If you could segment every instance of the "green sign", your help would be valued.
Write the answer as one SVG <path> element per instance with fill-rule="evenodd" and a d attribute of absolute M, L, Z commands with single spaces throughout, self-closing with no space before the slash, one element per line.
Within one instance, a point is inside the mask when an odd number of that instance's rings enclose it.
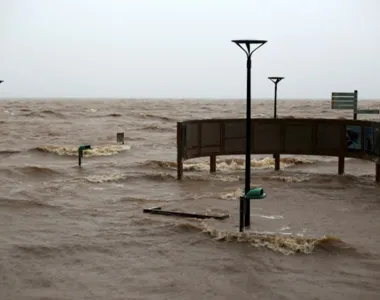
<path fill-rule="evenodd" d="M 332 95 L 331 109 L 344 109 L 355 110 L 357 107 L 357 95 L 354 91 L 354 93 L 340 92 L 333 92 Z"/>
<path fill-rule="evenodd" d="M 380 112 L 380 110 L 376 109 L 361 109 L 359 110 L 358 108 L 357 113 L 358 114 L 379 114 Z"/>

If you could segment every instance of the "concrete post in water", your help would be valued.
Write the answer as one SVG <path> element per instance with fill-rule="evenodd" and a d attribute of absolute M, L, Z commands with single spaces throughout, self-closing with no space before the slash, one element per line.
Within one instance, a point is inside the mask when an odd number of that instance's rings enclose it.
<path fill-rule="evenodd" d="M 211 155 L 210 158 L 210 173 L 215 173 L 216 171 L 216 155 Z"/>
<path fill-rule="evenodd" d="M 116 141 L 117 143 L 121 143 L 124 144 L 124 132 L 120 132 L 116 134 Z"/>

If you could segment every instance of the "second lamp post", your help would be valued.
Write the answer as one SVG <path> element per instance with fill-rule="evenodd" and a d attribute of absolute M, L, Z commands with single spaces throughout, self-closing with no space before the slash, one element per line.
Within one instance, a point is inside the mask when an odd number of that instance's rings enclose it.
<path fill-rule="evenodd" d="M 274 101 L 274 117 L 276 120 L 277 116 L 277 84 L 283 79 L 285 78 L 283 77 L 268 77 L 268 79 L 269 79 L 275 84 Z"/>

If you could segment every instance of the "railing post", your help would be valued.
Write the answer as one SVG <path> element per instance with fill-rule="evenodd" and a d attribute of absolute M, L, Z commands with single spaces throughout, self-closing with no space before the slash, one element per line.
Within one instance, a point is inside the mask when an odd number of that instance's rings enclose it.
<path fill-rule="evenodd" d="M 280 170 L 280 154 L 275 154 L 273 155 L 275 162 L 275 170 L 278 171 Z"/>
<path fill-rule="evenodd" d="M 216 155 L 211 155 L 210 158 L 210 173 L 215 173 L 216 171 Z"/>
<path fill-rule="evenodd" d="M 345 157 L 343 156 L 339 156 L 338 165 L 338 173 L 339 175 L 343 175 L 344 174 L 345 164 Z"/>
<path fill-rule="evenodd" d="M 181 122 L 177 122 L 177 180 L 181 180 L 183 177 L 183 141 L 182 124 Z"/>
<path fill-rule="evenodd" d="M 240 196 L 239 207 L 239 232 L 243 232 L 245 225 L 245 216 L 246 204 L 246 200 L 244 196 L 242 196 L 241 198 Z"/>

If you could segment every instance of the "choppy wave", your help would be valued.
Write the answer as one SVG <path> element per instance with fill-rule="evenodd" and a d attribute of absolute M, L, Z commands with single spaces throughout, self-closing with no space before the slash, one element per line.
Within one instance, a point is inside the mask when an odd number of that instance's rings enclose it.
<path fill-rule="evenodd" d="M 48 116 L 50 116 L 63 119 L 64 118 L 66 118 L 64 114 L 50 110 L 45 110 L 41 111 L 31 111 L 27 113 L 23 114 L 22 115 L 22 116 L 27 117 L 37 117 L 44 118 Z"/>
<path fill-rule="evenodd" d="M 121 174 L 123 173 L 115 174 L 109 174 L 93 175 L 85 177 L 85 180 L 92 183 L 100 183 L 123 182 L 129 180 L 138 179 L 142 179 L 156 181 L 177 180 L 177 176 L 173 173 L 163 172 L 154 172 L 150 173 L 130 174 Z M 200 181 L 213 181 L 236 182 L 242 180 L 241 176 L 216 175 L 210 174 L 200 174 L 194 175 L 188 174 L 190 175 L 184 175 L 183 180 Z"/>
<path fill-rule="evenodd" d="M 311 177 L 310 174 L 292 174 L 292 176 L 279 175 L 269 176 L 263 176 L 262 179 L 265 180 L 278 181 L 288 183 L 301 183 L 305 182 L 310 181 Z"/>
<path fill-rule="evenodd" d="M 23 167 L 19 167 L 15 169 L 17 171 L 25 175 L 32 176 L 51 176 L 56 174 L 60 174 L 61 173 L 57 171 L 47 167 L 35 166 L 25 166 Z"/>
<path fill-rule="evenodd" d="M 98 115 L 91 115 L 87 117 L 92 118 L 100 118 L 115 117 L 119 117 L 123 116 L 122 114 L 118 113 L 108 113 L 110 114 Z"/>
<path fill-rule="evenodd" d="M 84 245 L 76 243 L 66 243 L 68 244 L 54 245 L 26 245 L 28 244 L 22 245 L 14 245 L 16 251 L 21 251 L 24 255 L 28 255 L 36 257 L 50 257 L 66 255 L 71 255 L 76 254 L 79 252 L 91 252 L 108 253 L 112 253 L 112 248 L 108 245 L 98 245 L 94 244 Z"/>
<path fill-rule="evenodd" d="M 235 201 L 240 198 L 243 194 L 244 196 L 244 188 L 238 188 L 234 190 L 235 191 L 225 193 L 221 193 L 219 196 L 220 199 L 225 200 L 233 200 Z"/>
<path fill-rule="evenodd" d="M 191 223 L 180 223 L 175 226 L 185 230 L 190 230 L 201 231 L 214 239 L 219 241 L 241 243 L 245 243 L 258 248 L 267 248 L 273 251 L 286 255 L 290 255 L 299 253 L 306 254 L 311 254 L 321 250 L 326 251 L 330 253 L 335 252 L 355 251 L 355 249 L 337 237 L 331 236 L 326 236 L 319 238 L 311 238 L 279 234 L 257 233 L 245 232 L 241 233 L 235 232 L 223 232 L 209 226 L 204 222 L 202 222 L 198 225 Z"/>
<path fill-rule="evenodd" d="M 342 189 L 346 188 L 348 183 L 353 183 L 368 186 L 375 186 L 373 175 L 364 175 L 360 176 L 348 175 L 326 174 L 313 174 L 298 172 L 293 172 L 290 174 L 270 175 L 264 174 L 255 175 L 261 180 L 270 181 L 276 181 L 288 184 L 302 184 L 303 189 L 310 185 L 310 187 L 326 183 L 325 189 Z M 151 170 L 151 171 L 139 173 L 116 173 L 92 175 L 85 177 L 85 180 L 92 183 L 102 183 L 121 182 L 139 179 L 157 181 L 172 181 L 177 180 L 177 174 L 174 172 Z M 210 181 L 233 182 L 239 182 L 244 180 L 244 175 L 210 173 L 185 173 L 182 180 L 199 181 Z M 220 195 L 220 198 L 225 200 L 232 199 L 236 200 L 241 195 L 242 191 L 238 188 L 237 190 L 225 193 Z"/>
<path fill-rule="evenodd" d="M 19 153 L 22 151 L 16 150 L 0 150 L 0 155 L 10 155 Z"/>
<path fill-rule="evenodd" d="M 173 132 L 177 129 L 170 127 L 171 128 L 166 128 L 161 126 L 155 125 L 147 125 L 149 126 L 145 126 L 141 128 L 139 129 L 141 130 L 154 131 L 163 132 Z"/>
<path fill-rule="evenodd" d="M 216 164 L 217 170 L 231 171 L 232 170 L 241 170 L 245 169 L 245 159 L 237 158 L 233 158 L 229 159 L 217 159 Z M 298 157 L 286 157 L 280 158 L 281 166 L 283 168 L 301 164 L 312 164 L 316 162 L 309 159 Z M 274 159 L 270 157 L 267 157 L 262 159 L 255 159 L 251 160 L 251 167 L 259 169 L 270 169 L 274 168 Z M 209 170 L 210 167 L 208 162 L 193 162 L 185 161 L 183 167 L 185 171 L 204 171 Z M 177 163 L 170 161 L 162 161 L 152 160 L 147 162 L 146 161 L 146 165 L 153 168 L 158 168 L 171 169 L 175 170 L 177 167 Z"/>
<path fill-rule="evenodd" d="M 102 175 L 93 175 L 85 177 L 85 178 L 88 182 L 95 183 L 106 183 L 113 182 L 124 181 L 127 177 L 127 175 L 125 174 L 106 174 Z"/>
<path fill-rule="evenodd" d="M 83 153 L 85 157 L 100 156 L 108 156 L 118 154 L 124 151 L 128 151 L 132 148 L 128 145 L 108 145 L 104 146 L 95 146 L 91 148 L 93 149 L 85 150 Z M 78 147 L 72 147 L 52 146 L 41 146 L 34 149 L 41 152 L 45 152 L 52 153 L 63 156 L 78 156 Z"/>
<path fill-rule="evenodd" d="M 20 199 L 2 198 L 0 196 L 0 207 L 15 208 L 53 208 L 54 206 L 35 200 L 24 199 Z"/>
<path fill-rule="evenodd" d="M 32 180 L 32 181 L 40 179 L 44 180 L 48 179 L 51 180 L 55 176 L 61 177 L 61 172 L 57 170 L 47 167 L 31 165 L 24 166 L 20 166 L 4 167 L 0 168 L 0 173 L 3 177 L 4 182 L 9 180 L 9 182 L 16 182 L 22 178 L 22 180 Z"/>
<path fill-rule="evenodd" d="M 140 113 L 139 116 L 141 118 L 146 119 L 150 119 L 154 120 L 152 119 L 163 121 L 174 121 L 177 119 L 169 117 L 160 115 L 148 114 Z"/>
<path fill-rule="evenodd" d="M 169 170 L 173 171 L 177 169 L 177 162 L 153 160 L 142 163 L 142 164 L 154 170 L 146 173 L 134 174 L 110 174 L 92 175 L 85 178 L 88 181 L 92 183 L 100 183 L 124 181 L 132 178 L 134 179 L 139 178 L 158 181 L 167 180 L 175 180 L 177 175 L 173 172 L 168 172 Z M 243 176 L 223 174 L 212 174 L 208 173 L 192 173 L 184 174 L 184 180 L 203 181 L 214 181 L 237 182 L 243 179 Z M 236 158 L 238 159 L 230 159 L 220 160 L 217 165 L 217 168 L 223 169 L 228 171 L 243 170 L 245 166 L 245 161 L 242 159 Z M 307 173 L 293 177 L 280 175 L 276 176 L 264 176 L 264 179 L 273 180 L 278 180 L 286 182 L 303 182 L 309 180 Z M 196 162 L 192 163 L 188 162 L 184 164 L 184 171 L 191 172 L 209 171 L 209 164 L 206 162 Z M 259 169 L 272 168 L 274 164 L 273 158 L 265 158 L 263 159 L 252 160 L 252 166 Z M 301 158 L 282 158 L 282 161 L 289 166 L 299 164 L 313 163 L 313 161 Z M 157 171 L 164 168 L 163 172 Z M 225 198 L 229 198 L 228 194 Z"/>
<path fill-rule="evenodd" d="M 120 199 L 120 202 L 131 202 L 144 203 L 144 204 L 152 202 L 155 203 L 159 201 L 162 201 L 162 199 L 160 200 L 154 199 L 150 199 L 138 197 L 122 197 L 124 198 Z M 138 218 L 133 221 L 139 222 L 142 219 Z M 151 220 L 153 219 L 145 218 L 143 219 L 147 220 Z M 161 223 L 161 221 L 156 221 L 159 222 Z M 152 222 L 154 222 L 153 220 Z"/>
<path fill-rule="evenodd" d="M 345 189 L 348 184 L 354 184 L 358 186 L 376 186 L 376 182 L 374 180 L 374 175 L 358 175 L 346 174 L 340 175 L 336 174 L 304 173 L 299 173 L 297 174 L 292 174 L 292 176 L 264 176 L 263 179 L 266 180 L 271 180 L 280 181 L 288 183 L 302 183 L 302 187 L 305 188 L 309 186 L 314 187 L 312 186 L 324 184 L 324 189 Z"/>
<path fill-rule="evenodd" d="M 152 173 L 130 174 L 119 173 L 117 174 L 106 174 L 86 176 L 85 178 L 88 182 L 95 183 L 104 183 L 119 182 L 123 182 L 129 180 L 134 180 L 139 178 L 142 179 L 146 179 L 155 181 L 172 180 L 176 180 L 176 176 L 173 174 L 168 173 L 164 172 L 156 172 Z"/>

